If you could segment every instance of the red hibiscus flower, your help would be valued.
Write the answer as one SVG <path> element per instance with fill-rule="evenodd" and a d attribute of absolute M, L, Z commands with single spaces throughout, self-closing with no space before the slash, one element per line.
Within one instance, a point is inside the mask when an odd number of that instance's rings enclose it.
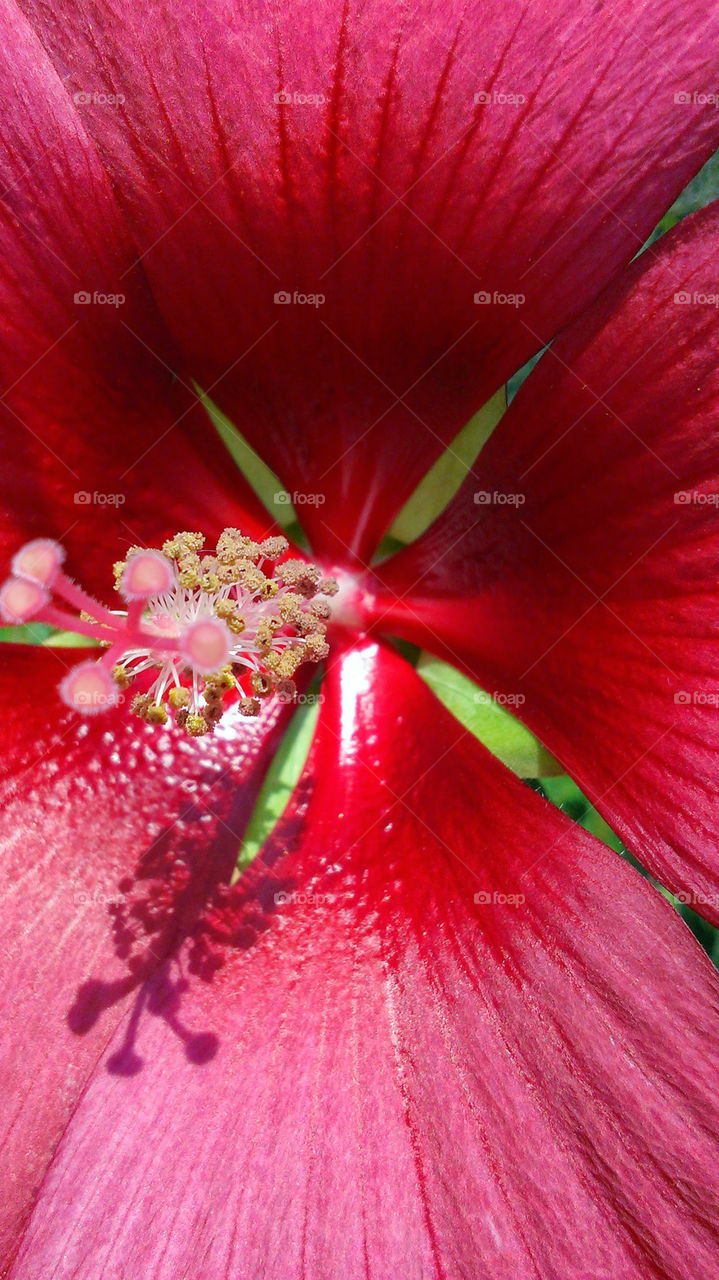
<path fill-rule="evenodd" d="M 78 654 L 8 645 L 3 660 L 3 1093 L 2 1254 L 12 1277 L 376 1280 L 635 1280 L 714 1276 L 717 1256 L 717 983 L 714 971 L 668 903 L 626 863 L 519 782 L 445 711 L 387 637 L 407 638 L 460 666 L 518 710 L 653 875 L 718 921 L 717 514 L 717 209 L 701 212 L 631 262 L 663 212 L 718 143 L 713 74 L 719 19 L 698 2 L 415 3 L 128 5 L 3 4 L 2 405 L 5 563 L 28 538 L 61 540 L 68 570 L 111 609 L 112 564 L 132 546 L 157 547 L 179 530 L 202 530 L 212 548 L 226 526 L 262 541 L 273 528 L 210 425 L 198 388 L 220 406 L 293 495 L 317 563 L 340 581 L 318 727 L 303 776 L 272 839 L 231 889 L 241 836 L 291 708 L 275 697 L 252 719 L 231 708 L 210 735 L 141 723 L 126 705 L 80 719 L 56 692 Z M 460 427 L 529 357 L 551 342 L 451 504 L 421 539 L 378 567 L 368 567 L 395 514 Z"/>

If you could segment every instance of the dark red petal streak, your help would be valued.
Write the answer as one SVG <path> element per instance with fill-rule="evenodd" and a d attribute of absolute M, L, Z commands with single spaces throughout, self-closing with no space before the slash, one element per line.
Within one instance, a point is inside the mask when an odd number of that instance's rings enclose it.
<path fill-rule="evenodd" d="M 377 622 L 467 667 L 486 688 L 524 697 L 519 713 L 572 774 L 641 861 L 701 913 L 719 922 L 719 484 L 717 480 L 719 397 L 716 261 L 719 244 L 719 206 L 712 206 L 662 241 L 656 260 L 645 255 L 546 355 L 520 392 L 475 467 L 475 475 L 421 542 L 385 567 L 376 612 Z M 524 505 L 509 505 L 517 493 Z"/>
<path fill-rule="evenodd" d="M 184 527 L 203 528 L 211 535 L 227 524 L 250 524 L 252 531 L 269 523 L 216 439 L 153 303 L 107 178 L 66 89 L 22 15 L 7 5 L 1 14 L 0 92 L 5 105 L 0 130 L 0 358 L 0 423 L 2 524 L 0 578 L 13 550 L 27 537 L 52 535 L 68 543 L 69 569 L 96 591 L 111 591 L 111 564 L 128 545 L 155 541 Z M 82 303 L 76 295 L 105 299 Z"/>
<path fill-rule="evenodd" d="M 699 0 L 620 1 L 555 0 L 549 5 L 523 5 L 514 0 L 424 0 L 411 6 L 338 0 L 286 5 L 209 0 L 201 5 L 113 6 L 82 0 L 58 13 L 43 0 L 22 2 L 70 92 L 86 95 L 77 107 L 108 171 L 156 298 L 191 371 L 218 399 L 298 499 L 316 550 L 366 559 L 392 517 L 441 448 L 502 382 L 588 302 L 635 252 L 673 198 L 719 142 L 719 116 L 691 95 L 714 90 L 719 18 Z M 279 291 L 325 296 L 325 303 L 274 303 Z M 473 302 L 480 290 L 492 295 L 488 306 Z"/>
<path fill-rule="evenodd" d="M 226 962 L 211 985 L 193 984 L 179 1007 L 184 1019 L 217 1031 L 220 1051 L 203 1066 L 192 1066 L 158 1018 L 141 1024 L 136 1043 L 147 1065 L 131 1078 L 117 1079 L 101 1063 L 75 1114 L 42 1190 L 15 1274 L 98 1279 L 112 1273 L 166 1280 L 182 1275 L 363 1280 L 367 1275 L 458 1280 L 612 1276 L 613 1280 L 685 1280 L 688 1257 L 696 1280 L 713 1280 L 717 1247 L 716 1134 L 717 978 L 670 906 L 624 862 L 526 789 L 457 725 L 398 656 L 370 645 L 342 656 L 332 671 L 307 782 L 297 794 L 294 816 L 239 886 L 226 932 Z M 153 987 L 159 1012 L 164 1008 L 162 987 Z"/>
<path fill-rule="evenodd" d="M 5 1102 L 0 1130 L 2 1202 L 0 1209 L 0 1257 L 11 1256 L 59 1138 L 79 1100 L 87 1078 L 123 1016 L 135 1017 L 143 1006 L 142 983 L 185 938 L 219 882 L 229 883 L 243 831 L 276 738 L 277 713 L 250 723 L 232 715 L 212 740 L 192 741 L 174 731 L 152 730 L 121 709 L 83 721 L 60 704 L 55 685 L 78 655 L 68 650 L 22 649 L 3 644 L 0 679 L 3 755 L 0 778 L 2 885 L 0 921 L 0 1075 Z M 189 1026 L 179 1051 L 211 1053 L 215 1043 L 203 1027 Z M 136 1056 L 127 1051 L 110 1064 L 114 1071 L 128 1073 L 140 1065 Z M 197 946 L 192 954 L 195 971 L 203 972 L 205 959 Z"/>

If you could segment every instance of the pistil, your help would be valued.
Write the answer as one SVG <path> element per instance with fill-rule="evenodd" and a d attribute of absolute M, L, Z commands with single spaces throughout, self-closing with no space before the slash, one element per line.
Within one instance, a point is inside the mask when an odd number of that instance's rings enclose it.
<path fill-rule="evenodd" d="M 263 700 L 279 692 L 285 701 L 295 693 L 294 677 L 302 664 L 319 662 L 327 655 L 326 624 L 330 611 L 327 599 L 338 590 L 334 579 L 323 578 L 320 568 L 306 561 L 284 559 L 290 547 L 284 538 L 274 536 L 258 543 L 232 527 L 223 532 L 214 551 L 205 551 L 202 534 L 182 531 L 158 549 L 135 547 L 114 567 L 115 585 L 125 608 L 111 611 L 88 595 L 62 571 L 66 551 L 51 539 L 39 539 L 24 545 L 13 559 L 13 575 L 0 588 L 0 615 L 11 624 L 33 619 L 95 639 L 105 651 L 100 659 L 83 661 L 71 669 L 59 688 L 62 699 L 80 714 L 96 714 L 116 706 L 137 681 L 130 709 L 148 724 L 166 724 L 170 718 L 192 737 L 211 732 L 219 722 L 230 700 L 237 701 L 241 715 L 257 716 Z M 58 605 L 57 600 L 78 610 L 77 615 Z"/>

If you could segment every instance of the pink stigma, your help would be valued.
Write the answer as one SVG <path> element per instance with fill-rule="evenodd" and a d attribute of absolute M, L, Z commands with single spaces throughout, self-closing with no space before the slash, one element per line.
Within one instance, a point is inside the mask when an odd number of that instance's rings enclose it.
<path fill-rule="evenodd" d="M 220 619 L 203 619 L 192 623 L 184 632 L 180 641 L 182 651 L 192 668 L 200 674 L 206 675 L 219 671 L 228 661 L 232 644 L 232 638 L 226 625 Z"/>
<path fill-rule="evenodd" d="M 120 591 L 126 600 L 145 600 L 165 594 L 173 589 L 176 579 L 174 567 L 166 557 L 152 550 L 144 550 L 132 554 L 128 559 L 120 581 Z"/>
<path fill-rule="evenodd" d="M 37 614 L 45 605 L 49 598 L 48 593 L 40 582 L 10 577 L 0 589 L 0 614 L 6 622 L 17 624 L 23 623 Z"/>
<path fill-rule="evenodd" d="M 107 670 L 94 661 L 86 661 L 75 666 L 61 682 L 59 690 L 61 698 L 72 709 L 83 714 L 90 715 L 105 711 L 116 705 L 120 699 L 118 687 Z"/>
<path fill-rule="evenodd" d="M 28 542 L 16 554 L 12 562 L 13 573 L 20 578 L 51 586 L 65 558 L 65 553 L 61 545 L 53 540 L 41 538 Z"/>

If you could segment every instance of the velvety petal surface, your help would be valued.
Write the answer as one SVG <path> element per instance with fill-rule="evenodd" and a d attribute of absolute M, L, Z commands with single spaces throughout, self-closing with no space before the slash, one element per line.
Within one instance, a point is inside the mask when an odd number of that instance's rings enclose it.
<path fill-rule="evenodd" d="M 141 1067 L 140 1057 L 106 1058 L 106 1048 L 123 1016 L 132 1024 L 144 1006 L 142 983 L 184 939 L 221 881 L 229 883 L 242 835 L 278 734 L 278 709 L 252 723 L 228 713 L 227 727 L 210 740 L 191 740 L 174 732 L 153 730 L 122 709 L 82 721 L 60 704 L 55 686 L 77 655 L 68 650 L 27 649 L 0 645 L 0 711 L 3 727 L 3 756 L 0 768 L 0 863 L 2 867 L 2 910 L 0 914 L 0 1076 L 4 1101 L 0 1126 L 0 1256 L 7 1265 L 61 1135 L 100 1056 L 105 1070 L 126 1073 Z M 197 1061 L 215 1052 L 217 1043 L 201 1024 L 180 1025 L 171 1021 L 181 1051 Z M 195 972 L 206 975 L 208 959 L 197 946 L 192 953 Z"/>
<path fill-rule="evenodd" d="M 365 559 L 433 458 L 500 384 L 588 303 L 639 247 L 667 206 L 719 142 L 719 118 L 707 96 L 715 89 L 719 13 L 697 0 L 622 0 L 609 6 L 586 0 L 529 5 L 518 0 L 422 0 L 413 6 L 333 0 L 280 6 L 259 0 L 211 0 L 198 6 L 155 0 L 137 7 L 82 0 L 61 10 L 43 0 L 22 3 L 48 51 L 108 172 L 155 297 L 189 368 L 202 384 L 217 384 L 216 397 L 296 496 L 316 549 Z"/>
<path fill-rule="evenodd" d="M 368 644 L 333 664 L 310 766 L 285 825 L 228 899 L 202 926 L 224 961 L 211 983 L 193 983 L 179 999 L 170 969 L 150 984 L 151 1011 L 216 1032 L 219 1052 L 203 1064 L 191 1064 L 160 1016 L 143 1018 L 133 1032 L 143 1069 L 124 1077 L 106 1069 L 127 1040 L 118 1032 L 79 1103 L 43 1185 L 12 1277 L 167 1277 L 190 1275 L 209 1280 L 236 1276 L 464 1280 L 580 1280 L 685 1280 L 689 1258 L 693 1277 L 712 1280 L 717 1250 L 717 976 L 683 924 L 647 881 L 515 779 L 452 719 L 399 656 Z"/>
<path fill-rule="evenodd" d="M 105 173 L 65 87 L 25 19 L 5 0 L 0 8 L 0 90 L 4 104 L 0 132 L 0 410 L 2 528 L 0 554 L 6 560 L 19 543 L 31 536 L 56 536 L 68 543 L 73 571 L 96 590 L 111 590 L 111 564 L 130 544 L 152 542 L 187 526 L 215 533 L 225 524 L 268 524 L 216 438 L 156 310 Z"/>
<path fill-rule="evenodd" d="M 465 667 L 487 688 L 514 702 L 518 713 L 559 759 L 644 865 L 708 918 L 719 921 L 719 484 L 717 480 L 719 390 L 716 261 L 719 242 L 719 206 L 711 206 L 661 241 L 654 259 L 645 254 L 572 330 L 556 342 L 524 385 L 457 498 L 418 544 L 384 567 L 374 614 L 379 626 L 401 633 Z"/>

